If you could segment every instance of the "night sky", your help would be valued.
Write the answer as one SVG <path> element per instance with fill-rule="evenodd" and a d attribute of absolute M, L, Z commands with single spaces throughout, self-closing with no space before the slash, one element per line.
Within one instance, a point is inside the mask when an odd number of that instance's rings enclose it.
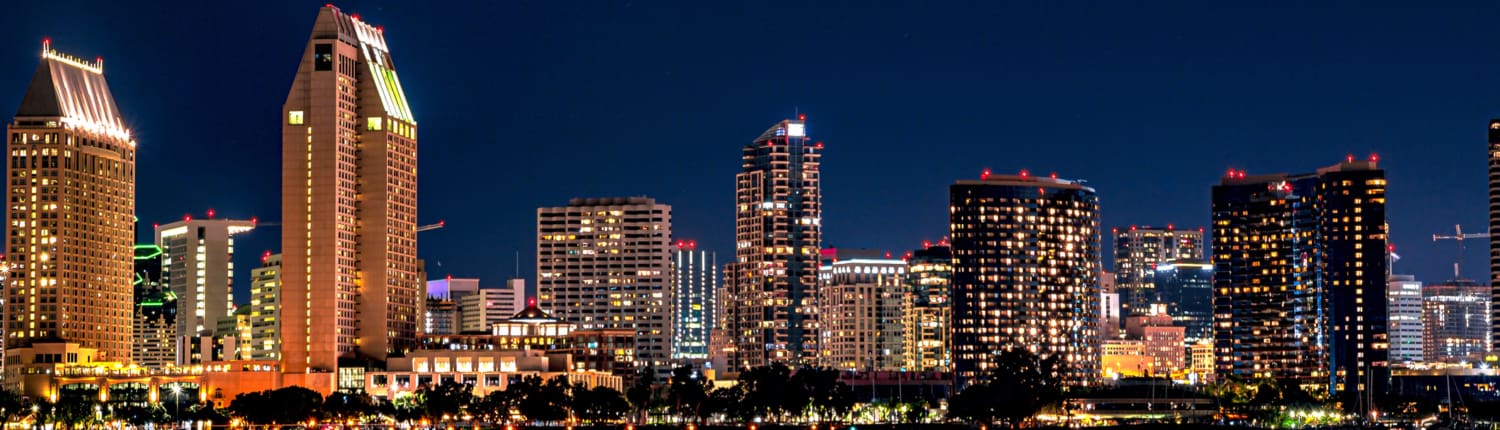
<path fill-rule="evenodd" d="M 674 232 L 732 259 L 733 185 L 741 147 L 775 122 L 803 111 L 811 137 L 824 142 L 825 245 L 903 251 L 947 234 L 947 185 L 988 168 L 1087 179 L 1100 193 L 1104 227 L 1143 225 L 1207 226 L 1210 188 L 1228 167 L 1256 173 L 1311 171 L 1346 157 L 1377 153 L 1388 173 L 1392 240 L 1402 258 L 1395 270 L 1431 282 L 1449 278 L 1456 245 L 1431 242 L 1432 233 L 1486 229 L 1486 121 L 1500 111 L 1500 3 L 1428 4 L 1325 3 L 1268 8 L 1188 2 L 1145 8 L 1139 2 L 880 2 L 881 8 L 862 2 L 462 2 L 352 1 L 338 6 L 382 27 L 419 123 L 420 222 L 447 221 L 448 228 L 422 234 L 419 248 L 432 276 L 479 277 L 491 287 L 514 275 L 515 254 L 531 285 L 537 206 L 564 205 L 570 197 L 647 195 L 674 206 Z M 103 57 L 111 90 L 140 144 L 137 209 L 146 238 L 151 224 L 216 210 L 220 217 L 280 219 L 280 111 L 321 2 L 78 2 L 52 1 L 9 4 L 0 28 L 0 109 L 15 109 L 34 70 L 44 36 L 60 51 L 86 58 Z M 264 227 L 238 240 L 237 292 L 242 301 L 261 252 L 279 248 L 280 231 Z M 1486 243 L 1474 242 L 1468 252 L 1465 276 L 1487 279 Z"/>

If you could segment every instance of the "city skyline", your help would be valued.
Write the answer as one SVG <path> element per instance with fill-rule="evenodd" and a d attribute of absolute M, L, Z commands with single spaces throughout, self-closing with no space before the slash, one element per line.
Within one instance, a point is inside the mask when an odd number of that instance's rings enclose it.
<path fill-rule="evenodd" d="M 1295 171 L 1352 153 L 1359 157 L 1378 152 L 1390 170 L 1392 238 L 1403 259 L 1394 269 L 1432 283 L 1446 278 L 1457 246 L 1428 240 L 1458 223 L 1475 232 L 1484 225 L 1478 154 L 1484 121 L 1500 112 L 1500 92 L 1475 75 L 1435 76 L 1431 70 L 1488 70 L 1478 25 L 1448 25 L 1468 31 L 1426 34 L 1418 41 L 1392 43 L 1393 35 L 1359 29 L 1355 18 L 1325 19 L 1346 13 L 1381 22 L 1408 18 L 1417 28 L 1488 15 L 1494 5 L 1407 14 L 1377 5 L 1353 10 L 1314 7 L 1278 22 L 1289 35 L 1255 42 L 1265 30 L 1251 24 L 1273 12 L 1218 8 L 1222 30 L 1210 33 L 1233 53 L 1116 23 L 1072 36 L 1030 25 L 978 34 L 938 28 L 929 21 L 956 11 L 914 9 L 910 24 L 829 23 L 824 30 L 754 39 L 708 31 L 707 43 L 641 30 L 635 22 L 719 16 L 727 6 L 691 6 L 670 13 L 644 6 L 573 10 L 565 6 L 474 5 L 476 19 L 516 20 L 514 28 L 489 36 L 462 39 L 429 22 L 435 13 L 403 4 L 339 5 L 402 34 L 391 50 L 401 52 L 406 91 L 423 112 L 455 112 L 424 122 L 423 202 L 418 224 L 449 220 L 450 229 L 425 236 L 420 247 L 431 278 L 450 275 L 499 280 L 515 276 L 507 260 L 533 253 L 528 220 L 535 208 L 573 197 L 647 194 L 676 207 L 678 228 L 695 232 L 703 248 L 728 255 L 733 204 L 725 197 L 735 150 L 768 122 L 806 112 L 814 134 L 830 148 L 826 245 L 900 250 L 921 240 L 936 240 L 945 234 L 943 186 L 989 167 L 997 173 L 1049 167 L 1101 190 L 1103 228 L 1170 222 L 1193 227 L 1208 225 L 1207 187 L 1228 166 L 1256 172 Z M 279 8 L 303 13 L 215 10 L 218 5 L 120 5 L 78 3 L 121 19 L 83 18 L 91 25 L 63 25 L 65 18 L 20 7 L 17 14 L 36 17 L 4 30 L 0 58 L 12 59 L 0 77 L 18 83 L 30 73 L 40 39 L 50 36 L 58 49 L 86 58 L 103 57 L 113 92 L 141 143 L 141 191 L 184 185 L 204 192 L 141 192 L 137 206 L 143 229 L 215 209 L 225 217 L 279 219 L 278 140 L 272 125 L 317 2 Z M 450 70 L 442 60 L 476 44 L 491 45 L 538 61 L 508 65 L 499 79 L 486 81 L 478 94 L 512 100 L 517 107 L 455 110 L 474 106 L 438 74 Z M 792 44 L 816 67 L 773 79 L 740 73 L 675 83 L 666 76 L 718 76 L 724 61 L 762 47 Z M 1003 78 L 1043 79 L 1031 84 L 977 84 L 966 96 L 936 97 L 880 87 L 898 78 L 913 81 L 1001 69 Z M 561 87 L 582 72 L 634 61 L 604 51 L 620 48 L 588 23 L 625 34 L 657 66 L 626 68 L 603 83 Z M 215 19 L 184 24 L 187 32 L 240 23 L 271 29 L 262 36 L 216 33 L 209 41 L 123 29 L 199 13 Z M 1070 28 L 1101 23 L 1114 6 L 1067 14 L 1020 7 L 1000 6 L 969 11 L 975 16 L 1032 16 Z M 247 234 L 241 241 L 235 277 L 246 279 L 263 251 L 280 252 L 280 235 L 272 230 Z M 553 169 L 569 179 L 552 186 L 524 166 L 575 152 L 569 146 L 597 149 L 578 161 L 588 169 Z M 1241 71 L 1287 68 L 1353 76 L 1349 83 L 1288 73 L 1262 79 Z M 211 67 L 226 74 L 211 82 L 187 76 L 162 81 L 153 76 L 184 67 Z M 778 28 L 818 22 L 835 14 L 832 6 L 814 5 Z M 928 61 L 925 72 L 884 60 L 878 45 Z M 973 59 L 940 44 L 971 39 L 965 50 L 1006 52 L 1009 60 Z M 501 165 L 478 177 L 469 169 L 444 169 L 477 154 Z M 1483 247 L 1470 245 L 1464 276 L 1485 280 Z M 492 188 L 469 202 L 456 197 L 469 181 L 525 184 Z M 1103 62 L 1118 75 L 1072 73 L 1046 80 L 1035 76 Z M 162 169 L 185 159 L 222 158 L 223 169 Z M 1066 49 L 1056 58 L 1027 47 L 1017 31 L 1032 31 L 1041 45 Z M 492 145 L 467 154 L 468 142 L 516 142 L 526 140 L 566 142 L 571 145 Z M 613 87 L 657 88 L 665 94 L 641 109 L 638 94 Z M 1161 99 L 1103 84 L 1134 83 L 1166 91 Z M 220 43 L 233 55 L 166 55 Z M 640 138 L 664 122 L 689 138 Z M 541 29 L 521 21 L 540 16 L 557 16 L 558 29 Z M 211 120 L 184 106 L 228 104 Z M 1155 205 L 1130 205 L 1160 192 L 1182 200 Z M 719 91 L 737 103 L 709 102 L 691 92 Z M 856 91 L 873 86 L 894 99 L 877 103 Z M 22 85 L 0 87 L 0 100 L 20 101 Z M 663 172 L 619 182 L 638 165 Z M 766 11 L 750 10 L 729 22 L 745 26 Z M 1197 112 L 1209 96 L 1234 106 Z M 673 59 L 678 45 L 702 54 L 699 59 Z M 1150 72 L 1178 78 L 1195 72 L 1209 77 L 1170 83 Z M 881 43 L 857 43 L 838 35 L 843 29 Z M 850 83 L 831 78 L 850 71 L 871 74 Z M 1446 47 L 1438 59 L 1415 49 L 1431 44 Z M 209 128 L 236 131 L 204 145 Z M 235 302 L 248 303 L 248 282 L 238 283 Z M 1167 182 L 1142 173 L 1179 168 Z M 487 137 L 491 126 L 521 133 L 501 138 Z M 1443 62 L 1429 67 L 1402 66 L 1400 59 Z M 1170 118 L 1192 126 L 1182 132 L 1154 118 Z M 910 197 L 897 205 L 879 199 L 889 192 Z M 1205 24 L 1172 23 L 1166 28 L 1187 31 Z M 1120 107 L 1150 99 L 1136 114 Z M 1395 51 L 1375 59 L 1371 50 L 1394 46 Z M 1281 88 L 1269 95 L 1256 95 L 1247 88 Z M 710 41 L 726 45 L 722 50 L 703 51 Z M 1159 56 L 1140 59 L 1129 54 L 1158 51 Z M 214 103 L 217 94 L 234 98 L 234 103 Z M 928 83 L 941 94 L 957 88 Z M 421 49 L 439 38 L 449 44 Z M 765 92 L 782 81 L 785 91 Z M 178 123 L 202 124 L 176 131 Z M 530 267 L 519 275 L 535 280 Z M 243 84 L 217 86 L 221 79 Z"/>

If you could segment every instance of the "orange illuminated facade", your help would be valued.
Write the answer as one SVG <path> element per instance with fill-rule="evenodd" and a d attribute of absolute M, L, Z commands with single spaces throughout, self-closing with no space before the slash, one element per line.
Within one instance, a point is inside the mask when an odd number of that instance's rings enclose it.
<path fill-rule="evenodd" d="M 415 348 L 421 283 L 416 255 L 417 155 L 416 124 L 386 46 L 383 31 L 329 5 L 321 8 L 281 115 L 283 130 L 283 186 L 281 294 L 281 365 L 288 374 L 314 374 L 334 371 L 350 360 L 380 360 Z M 340 383 L 361 384 L 362 376 L 340 374 Z"/>
<path fill-rule="evenodd" d="M 6 349 L 27 348 L 36 340 L 66 341 L 97 350 L 100 360 L 131 362 L 133 288 L 134 222 L 136 142 L 112 98 L 102 70 L 102 61 L 86 61 L 62 54 L 43 44 L 42 58 L 12 123 L 8 124 L 9 178 L 9 207 L 7 211 L 5 263 L 10 271 L 4 290 Z"/>

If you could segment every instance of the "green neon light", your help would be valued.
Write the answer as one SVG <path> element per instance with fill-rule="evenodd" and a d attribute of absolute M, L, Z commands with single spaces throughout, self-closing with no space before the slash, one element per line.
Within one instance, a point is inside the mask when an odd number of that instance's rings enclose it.
<path fill-rule="evenodd" d="M 135 279 L 133 283 L 133 285 L 140 285 L 144 283 L 144 278 L 138 273 L 135 274 Z"/>
<path fill-rule="evenodd" d="M 138 260 L 155 258 L 161 255 L 164 252 L 160 246 L 153 244 L 138 244 L 134 246 L 135 251 L 135 255 L 134 259 Z M 148 250 L 149 254 L 147 255 L 142 255 L 140 250 Z"/>

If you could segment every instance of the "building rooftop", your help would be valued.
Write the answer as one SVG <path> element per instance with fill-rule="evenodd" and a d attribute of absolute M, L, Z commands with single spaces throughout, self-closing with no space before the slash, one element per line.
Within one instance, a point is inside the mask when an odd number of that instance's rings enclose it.
<path fill-rule="evenodd" d="M 131 132 L 125 125 L 102 73 L 102 58 L 89 62 L 58 52 L 50 48 L 50 41 L 44 41 L 42 59 L 16 113 L 17 118 L 29 117 L 58 118 L 64 126 L 82 129 L 123 140 L 130 140 Z"/>

